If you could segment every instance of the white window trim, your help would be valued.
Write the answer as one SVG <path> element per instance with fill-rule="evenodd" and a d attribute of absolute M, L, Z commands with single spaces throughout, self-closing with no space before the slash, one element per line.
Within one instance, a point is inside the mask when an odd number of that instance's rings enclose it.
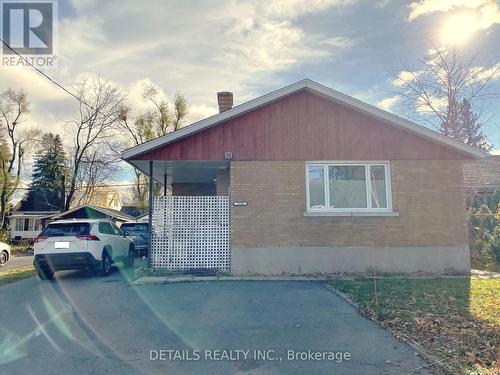
<path fill-rule="evenodd" d="M 307 212 L 312 213 L 351 213 L 355 212 L 364 213 L 362 212 L 375 213 L 379 212 L 382 213 L 393 212 L 392 201 L 392 188 L 390 164 L 389 161 L 310 161 L 305 163 L 306 191 L 306 196 Z M 330 208 L 328 185 L 329 177 L 329 166 L 365 166 L 365 178 L 367 193 L 367 208 Z M 370 168 L 368 167 L 376 165 L 385 165 L 386 194 L 387 208 L 372 208 L 371 185 L 371 179 L 369 174 Z M 310 166 L 316 166 L 323 167 L 324 169 L 325 208 L 310 208 L 309 182 L 309 175 L 308 171 Z"/>

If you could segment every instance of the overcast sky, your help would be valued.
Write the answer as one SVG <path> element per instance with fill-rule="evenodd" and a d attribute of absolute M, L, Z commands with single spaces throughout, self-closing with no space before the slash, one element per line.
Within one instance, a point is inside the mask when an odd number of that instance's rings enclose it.
<path fill-rule="evenodd" d="M 393 98 L 395 88 L 392 82 L 402 68 L 402 63 L 412 65 L 430 49 L 429 39 L 437 45 L 453 44 L 464 53 L 480 52 L 480 64 L 497 64 L 500 60 L 500 8 L 496 0 L 424 0 L 420 1 L 380 0 L 319 0 L 189 1 L 59 0 L 58 68 L 47 73 L 70 88 L 75 80 L 90 73 L 97 73 L 128 91 L 131 103 L 140 101 L 141 86 L 148 81 L 155 82 L 169 98 L 177 89 L 186 94 L 190 104 L 190 122 L 216 113 L 216 92 L 223 90 L 234 91 L 236 104 L 307 77 L 362 100 L 398 112 L 397 101 Z M 30 122 L 47 130 L 58 131 L 61 121 L 71 118 L 76 108 L 75 100 L 28 68 L 0 67 L 0 91 L 10 87 L 22 87 L 27 91 L 31 104 Z M 500 149 L 499 111 L 500 98 L 492 102 L 494 119 L 487 128 L 488 139 L 496 149 Z M 500 73 L 492 88 L 500 93 Z"/>

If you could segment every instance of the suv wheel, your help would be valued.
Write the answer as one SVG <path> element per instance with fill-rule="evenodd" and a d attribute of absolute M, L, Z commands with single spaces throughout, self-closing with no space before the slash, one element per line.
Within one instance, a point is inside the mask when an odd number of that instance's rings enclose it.
<path fill-rule="evenodd" d="M 133 268 L 135 259 L 135 249 L 133 245 L 131 244 L 129 247 L 128 255 L 125 261 L 124 262 L 125 267 L 128 268 Z"/>
<path fill-rule="evenodd" d="M 54 273 L 53 271 L 49 269 L 37 268 L 36 269 L 37 273 L 40 279 L 43 280 L 49 280 L 53 279 Z"/>
<path fill-rule="evenodd" d="M 8 258 L 8 253 L 6 251 L 2 251 L 1 253 L 0 251 L 0 266 L 2 266 L 7 262 Z"/>
<path fill-rule="evenodd" d="M 111 272 L 112 261 L 110 256 L 107 251 L 108 250 L 104 250 L 102 255 L 102 259 L 98 270 L 99 275 L 105 277 L 103 276 L 108 276 Z"/>

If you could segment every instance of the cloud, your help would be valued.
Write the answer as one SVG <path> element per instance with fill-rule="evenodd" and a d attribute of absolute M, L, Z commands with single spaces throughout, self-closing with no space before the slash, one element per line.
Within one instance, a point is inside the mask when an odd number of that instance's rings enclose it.
<path fill-rule="evenodd" d="M 479 82 L 483 82 L 489 79 L 491 80 L 495 80 L 500 79 L 500 63 L 497 63 L 489 68 L 477 67 L 476 68 L 477 73 L 475 75 L 475 80 Z"/>
<path fill-rule="evenodd" d="M 138 106 L 142 105 L 138 91 L 144 82 L 153 82 L 163 89 L 165 97 L 171 98 L 177 89 L 187 96 L 190 104 L 189 122 L 217 112 L 216 92 L 223 90 L 234 91 L 235 105 L 261 94 L 258 88 L 269 83 L 277 74 L 290 71 L 292 67 L 329 58 L 340 50 L 350 46 L 350 39 L 331 33 L 327 35 L 306 32 L 300 21 L 302 17 L 313 15 L 333 7 L 346 6 L 358 0 L 259 0 L 248 2 L 215 0 L 194 5 L 190 2 L 170 2 L 151 0 L 146 8 L 141 2 L 112 0 L 104 2 L 94 0 L 71 1 L 71 14 L 60 13 L 58 47 L 59 67 L 48 74 L 69 89 L 77 78 L 90 74 L 100 74 L 103 79 L 111 80 L 130 95 L 130 101 Z M 18 72 L 8 69 L 0 69 L 0 91 L 10 87 L 24 87 L 33 103 L 32 120 L 45 129 L 54 129 L 55 121 L 71 119 L 77 112 L 76 101 L 28 68 L 20 68 Z M 329 45 L 337 48 L 324 48 Z"/>
<path fill-rule="evenodd" d="M 478 29 L 486 30 L 495 24 L 500 23 L 500 8 L 498 4 L 495 0 L 422 0 L 413 2 L 409 5 L 410 9 L 410 12 L 408 16 L 408 21 L 412 21 L 422 16 L 438 12 L 447 12 L 459 9 L 467 9 L 474 10 L 476 14 L 475 27 Z"/>
<path fill-rule="evenodd" d="M 443 97 L 432 96 L 428 98 L 432 107 L 433 108 L 438 111 L 442 110 L 447 107 L 448 103 L 448 102 L 447 98 Z M 415 107 L 417 113 L 424 114 L 432 114 L 434 113 L 427 104 L 420 104 Z"/>
<path fill-rule="evenodd" d="M 343 37 L 333 37 L 335 38 L 326 39 L 321 42 L 321 44 L 327 45 L 335 47 L 348 47 L 352 45 L 354 43 L 351 39 Z"/>
<path fill-rule="evenodd" d="M 391 111 L 391 110 L 394 106 L 400 102 L 400 97 L 396 96 L 392 96 L 383 99 L 376 103 L 377 106 L 387 111 Z"/>
<path fill-rule="evenodd" d="M 471 84 L 485 82 L 489 80 L 493 81 L 500 80 L 500 63 L 489 66 L 472 66 L 470 69 L 470 74 L 469 83 Z M 443 47 L 438 50 L 431 48 L 427 52 L 426 64 L 434 69 L 434 74 L 439 75 L 441 79 L 446 80 L 446 73 L 439 64 L 438 60 L 439 58 L 438 52 L 447 55 L 447 49 Z M 410 71 L 404 70 L 399 72 L 397 77 L 391 81 L 392 85 L 400 88 L 406 84 L 404 83 L 410 83 L 428 73 L 421 70 Z M 436 77 L 431 78 L 435 79 Z"/>
<path fill-rule="evenodd" d="M 24 118 L 22 128 L 39 127 L 46 131 L 58 132 L 58 124 L 62 118 L 71 113 L 74 104 L 74 100 L 61 90 L 55 86 L 37 72 L 27 67 L 2 67 L 0 70 L 0 91 L 4 91 L 8 88 L 18 89 L 22 88 L 26 91 L 28 100 L 30 104 L 30 112 Z"/>
<path fill-rule="evenodd" d="M 144 98 L 144 92 L 147 88 L 152 86 L 156 86 L 154 82 L 150 78 L 146 78 L 135 81 L 129 85 L 126 91 L 127 97 L 127 104 L 133 108 L 137 112 L 142 112 L 153 109 L 154 104 Z M 168 99 L 164 91 L 161 88 L 157 87 L 158 92 L 157 96 L 162 99 Z"/>
<path fill-rule="evenodd" d="M 494 149 L 489 152 L 493 155 L 500 155 L 500 149 Z"/>
<path fill-rule="evenodd" d="M 403 86 L 406 82 L 410 82 L 414 80 L 421 73 L 418 71 L 411 72 L 406 70 L 404 71 L 400 71 L 398 74 L 397 78 L 391 81 L 392 85 L 399 87 L 399 86 Z"/>

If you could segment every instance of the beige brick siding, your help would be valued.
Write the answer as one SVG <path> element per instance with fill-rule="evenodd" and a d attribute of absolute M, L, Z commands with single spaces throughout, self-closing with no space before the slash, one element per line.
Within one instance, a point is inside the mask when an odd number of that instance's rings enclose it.
<path fill-rule="evenodd" d="M 369 246 L 373 242 L 375 246 L 447 246 L 467 244 L 466 212 L 463 185 L 462 161 L 429 161 L 406 160 L 402 161 L 391 161 L 393 204 L 394 211 L 399 212 L 399 217 L 303 217 L 306 207 L 305 184 L 305 161 L 231 161 L 230 180 L 231 200 L 247 200 L 248 207 L 231 207 L 231 239 L 233 247 L 294 246 Z"/>

